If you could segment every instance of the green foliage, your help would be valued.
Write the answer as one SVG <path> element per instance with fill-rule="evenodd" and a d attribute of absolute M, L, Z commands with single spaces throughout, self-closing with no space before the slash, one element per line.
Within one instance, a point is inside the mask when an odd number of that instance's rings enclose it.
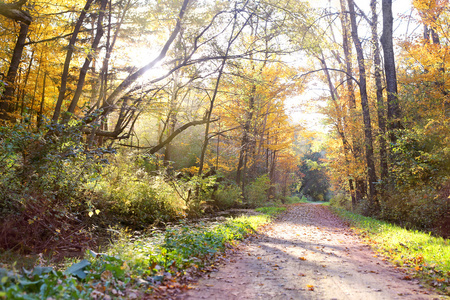
<path fill-rule="evenodd" d="M 110 165 L 105 168 L 100 179 L 89 187 L 98 195 L 98 199 L 95 204 L 102 212 L 112 217 L 126 225 L 136 228 L 141 228 L 153 223 L 164 222 L 175 220 L 184 217 L 185 201 L 187 192 L 184 183 L 177 181 L 173 181 L 162 172 L 153 171 L 156 167 L 157 161 L 149 157 L 130 154 L 131 155 L 117 155 Z"/>
<path fill-rule="evenodd" d="M 396 186 L 402 188 L 407 189 L 431 184 L 435 186 L 448 176 L 450 172 L 450 140 L 441 137 L 450 135 L 450 131 L 447 125 L 434 121 L 430 121 L 425 127 L 420 129 L 404 130 L 398 138 L 396 144 L 392 146 L 392 158 L 393 162 L 392 173 Z"/>
<path fill-rule="evenodd" d="M 91 150 L 87 150 L 82 142 L 81 125 L 69 126 L 49 126 L 48 128 L 53 134 L 46 135 L 43 131 L 31 132 L 21 123 L 10 128 L 0 127 L 0 143 L 2 147 L 0 154 L 0 183 L 2 192 L 0 202 L 3 206 L 23 198 L 29 198 L 29 195 L 42 195 L 47 198 L 63 202 L 69 206 L 78 205 L 76 198 L 82 191 L 86 183 L 96 180 L 103 166 L 107 161 L 102 156 L 108 153 L 113 153 L 111 149 L 100 148 Z"/>
<path fill-rule="evenodd" d="M 185 189 L 192 192 L 186 197 L 186 204 L 187 212 L 189 216 L 197 217 L 203 213 L 205 208 L 207 208 L 207 203 L 211 201 L 214 191 L 216 184 L 217 177 L 215 175 L 209 176 L 203 176 L 194 175 L 185 180 Z"/>
<path fill-rule="evenodd" d="M 446 289 L 450 284 L 448 278 L 450 278 L 450 245 L 449 241 L 441 237 L 434 237 L 424 232 L 408 230 L 404 228 L 381 221 L 348 212 L 344 210 L 334 209 L 338 214 L 351 222 L 351 224 L 357 228 L 359 232 L 365 239 L 369 243 L 375 248 L 377 252 L 387 257 L 394 263 L 409 269 L 417 276 L 423 279 L 429 284 L 442 289 L 444 292 L 449 293 Z"/>
<path fill-rule="evenodd" d="M 348 210 L 352 210 L 352 205 L 350 197 L 343 193 L 336 193 L 330 200 L 330 206 L 338 208 L 340 208 Z"/>
<path fill-rule="evenodd" d="M 220 209 L 228 209 L 242 204 L 242 196 L 241 189 L 236 185 L 230 184 L 232 185 L 220 185 L 215 195 L 214 204 Z"/>
<path fill-rule="evenodd" d="M 435 226 L 438 221 L 444 219 L 448 211 L 448 206 L 449 200 L 444 197 L 440 197 L 437 193 L 436 188 L 424 186 L 420 188 L 412 188 L 401 193 L 395 193 L 394 191 L 388 190 L 388 192 L 381 202 L 380 218 L 410 228 L 415 228 L 433 231 Z"/>
<path fill-rule="evenodd" d="M 431 120 L 425 126 L 401 131 L 398 136 L 396 143 L 391 145 L 391 156 L 392 164 L 390 178 L 391 182 L 383 192 L 380 204 L 381 208 L 380 218 L 411 228 L 416 228 L 428 230 L 433 230 L 440 221 L 445 218 L 448 208 L 448 195 L 443 190 L 450 180 L 450 139 L 441 137 L 450 135 L 450 131 L 446 123 Z"/>
<path fill-rule="evenodd" d="M 246 216 L 231 218 L 222 223 L 217 223 L 190 225 L 185 224 L 169 229 L 164 233 L 136 238 L 125 231 L 117 231 L 117 239 L 108 253 L 96 253 L 89 250 L 86 255 L 86 259 L 71 264 L 64 272 L 48 267 L 36 267 L 30 271 L 25 270 L 21 273 L 0 268 L 0 299 L 87 299 L 111 297 L 126 297 L 126 292 L 138 292 L 139 285 L 144 284 L 149 286 L 161 281 L 168 276 L 177 276 L 189 268 L 197 269 L 208 264 L 216 254 L 225 249 L 226 245 L 242 239 L 270 220 L 269 215 Z"/>
<path fill-rule="evenodd" d="M 4 81 L 0 80 L 0 97 L 2 96 L 5 89 L 5 87 L 6 83 Z"/>
<path fill-rule="evenodd" d="M 5 226 L 0 229 L 0 235 L 9 237 L 0 241 L 0 248 L 7 249 L 14 248 L 23 253 L 41 252 L 63 242 L 61 237 L 74 231 L 88 233 L 84 230 L 79 231 L 77 218 L 81 215 L 95 210 L 90 201 L 84 197 L 87 185 L 96 181 L 107 161 L 104 156 L 114 151 L 110 149 L 87 149 L 82 141 L 81 124 L 77 123 L 69 126 L 49 125 L 45 131 L 30 131 L 23 123 L 10 127 L 0 127 L 0 214 L 4 221 Z M 87 244 L 79 235 L 75 238 L 82 248 Z"/>
<path fill-rule="evenodd" d="M 247 204 L 252 207 L 256 207 L 264 205 L 267 200 L 267 194 L 271 186 L 270 180 L 268 175 L 264 174 L 256 178 L 253 182 L 249 184 L 246 190 L 246 194 Z"/>
<path fill-rule="evenodd" d="M 328 177 L 324 166 L 321 160 L 323 157 L 322 153 L 318 152 L 314 152 L 308 151 L 303 157 L 304 163 L 299 167 L 299 171 L 302 175 L 301 185 L 298 191 L 309 198 L 313 201 L 322 201 L 326 200 L 328 191 L 330 186 Z"/>
<path fill-rule="evenodd" d="M 286 211 L 286 208 L 284 207 L 262 207 L 255 209 L 258 213 L 259 212 L 266 214 L 270 216 L 275 216 L 281 213 L 282 212 Z"/>

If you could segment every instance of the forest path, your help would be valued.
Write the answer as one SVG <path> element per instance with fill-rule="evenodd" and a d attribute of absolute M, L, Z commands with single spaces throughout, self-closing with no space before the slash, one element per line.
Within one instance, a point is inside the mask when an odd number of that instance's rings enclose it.
<path fill-rule="evenodd" d="M 366 300 L 393 299 L 441 299 L 436 295 L 432 295 L 425 289 L 420 287 L 417 281 L 401 280 L 406 275 L 379 258 L 351 232 L 344 222 L 330 212 L 328 207 L 310 204 L 298 204 L 292 206 L 272 223 L 253 237 L 244 242 L 240 250 L 216 271 L 199 280 L 192 289 L 184 294 L 178 295 L 177 299 L 362 299 Z"/>

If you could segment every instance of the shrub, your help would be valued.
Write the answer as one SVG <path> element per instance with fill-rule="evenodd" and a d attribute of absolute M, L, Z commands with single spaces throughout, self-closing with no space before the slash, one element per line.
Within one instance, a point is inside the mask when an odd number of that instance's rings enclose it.
<path fill-rule="evenodd" d="M 265 175 L 260 176 L 254 181 L 248 185 L 246 192 L 246 196 L 247 202 L 245 203 L 249 205 L 252 207 L 257 207 L 263 205 L 267 200 L 267 194 L 271 186 L 270 180 L 267 174 L 263 174 Z"/>
<path fill-rule="evenodd" d="M 332 206 L 338 208 L 342 208 L 350 211 L 352 210 L 352 206 L 351 199 L 343 193 L 336 193 L 330 200 L 330 206 Z"/>
<path fill-rule="evenodd" d="M 106 153 L 113 153 L 110 149 L 97 149 L 87 150 L 82 142 L 80 124 L 60 126 L 48 126 L 46 130 L 51 130 L 52 134 L 45 131 L 31 131 L 22 124 L 9 127 L 0 127 L 0 142 L 1 146 L 0 157 L 0 212 L 2 219 L 6 220 L 8 225 L 3 227 L 0 233 L 3 242 L 0 247 L 6 249 L 20 247 L 21 252 L 39 252 L 47 249 L 55 249 L 65 237 L 71 235 L 74 241 L 73 233 L 78 231 L 77 237 L 83 240 L 82 235 L 89 234 L 81 229 L 77 215 L 86 210 L 93 210 L 90 202 L 83 197 L 87 183 L 95 181 L 107 161 L 102 157 Z M 81 249 L 85 243 L 79 242 Z"/>
<path fill-rule="evenodd" d="M 157 173 L 152 171 L 147 172 L 148 169 L 152 170 L 151 166 L 142 167 L 142 156 L 130 154 L 128 155 L 118 155 L 114 161 L 105 169 L 101 179 L 90 187 L 100 196 L 97 205 L 103 212 L 113 216 L 119 221 L 126 225 L 136 228 L 141 228 L 153 223 L 166 222 L 175 220 L 184 217 L 186 190 L 182 182 L 176 182 L 165 176 L 163 171 Z"/>
<path fill-rule="evenodd" d="M 236 185 L 220 185 L 217 191 L 216 191 L 214 204 L 220 209 L 228 209 L 236 206 L 242 204 L 242 198 L 241 189 Z"/>

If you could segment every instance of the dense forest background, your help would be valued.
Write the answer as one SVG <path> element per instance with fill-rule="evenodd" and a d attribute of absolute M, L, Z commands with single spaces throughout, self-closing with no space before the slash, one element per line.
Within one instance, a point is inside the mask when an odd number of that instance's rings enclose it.
<path fill-rule="evenodd" d="M 0 218 L 0 248 L 39 253 L 49 247 L 83 247 L 88 244 L 92 226 L 112 226 L 119 223 L 138 229 L 221 209 L 303 201 L 329 201 L 334 205 L 410 227 L 448 236 L 450 221 L 450 187 L 449 4 L 447 0 L 412 0 L 406 14 L 392 15 L 392 1 L 365 1 L 343 0 L 311 4 L 307 1 L 272 0 L 260 1 L 141 0 L 31 1 L 0 1 Z M 325 116 L 321 131 L 300 120 L 291 107 L 307 115 L 317 111 Z M 322 90 L 319 94 L 311 92 L 312 87 Z"/>

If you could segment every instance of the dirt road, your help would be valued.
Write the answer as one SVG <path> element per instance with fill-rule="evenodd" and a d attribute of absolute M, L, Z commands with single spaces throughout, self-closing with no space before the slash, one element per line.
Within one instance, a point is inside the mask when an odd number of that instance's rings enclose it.
<path fill-rule="evenodd" d="M 325 207 L 311 204 L 300 204 L 292 207 L 258 235 L 243 244 L 240 251 L 225 264 L 196 283 L 193 289 L 178 297 L 178 299 L 361 299 L 365 300 L 394 299 L 442 299 L 438 296 L 430 294 L 415 281 L 403 280 L 404 274 L 379 258 L 355 236 L 351 233 L 348 227 Z"/>

